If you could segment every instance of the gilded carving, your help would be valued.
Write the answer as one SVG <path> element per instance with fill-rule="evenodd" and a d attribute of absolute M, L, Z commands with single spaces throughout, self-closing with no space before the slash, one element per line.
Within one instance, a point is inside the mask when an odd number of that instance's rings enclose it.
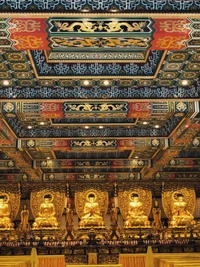
<path fill-rule="evenodd" d="M 20 195 L 19 193 L 15 193 L 0 191 L 0 228 L 4 230 L 13 229 L 13 224 L 12 222 L 17 215 L 20 205 Z"/>
<path fill-rule="evenodd" d="M 184 42 L 188 40 L 188 36 L 186 35 L 182 35 L 184 36 L 166 36 L 159 38 L 158 37 L 157 43 L 157 47 L 158 45 L 160 49 L 176 49 L 178 50 L 183 48 L 184 46 L 185 48 L 185 44 Z"/>
<path fill-rule="evenodd" d="M 22 63 L 11 63 L 11 66 L 13 70 L 18 71 L 23 71 L 28 70 L 28 68 L 27 63 L 26 63 L 20 62 Z"/>
<path fill-rule="evenodd" d="M 23 53 L 16 52 L 14 53 L 7 53 L 8 60 L 11 61 L 24 61 L 25 60 L 24 55 Z"/>
<path fill-rule="evenodd" d="M 187 210 L 188 210 L 190 214 L 193 214 L 195 209 L 196 197 L 194 189 L 188 188 L 181 188 L 174 191 L 164 191 L 162 195 L 162 202 L 164 211 L 169 220 L 171 220 L 172 216 L 172 203 L 177 200 L 177 196 L 178 194 L 182 194 L 185 202 L 186 202 L 187 206 Z"/>
<path fill-rule="evenodd" d="M 90 190 L 85 190 L 80 192 L 76 192 L 75 195 L 75 206 L 77 214 L 80 219 L 80 226 L 81 228 L 90 227 L 96 227 L 100 228 L 104 227 L 104 224 L 103 219 L 107 212 L 108 206 L 108 194 L 107 192 L 96 189 L 88 189 Z"/>
<path fill-rule="evenodd" d="M 72 146 L 75 147 L 92 147 L 94 146 L 99 147 L 116 147 L 117 145 L 116 140 L 76 140 L 78 141 L 74 140 L 71 143 Z"/>
<path fill-rule="evenodd" d="M 36 21 L 31 19 L 25 20 L 16 19 L 12 19 L 12 27 L 13 25 L 12 30 L 14 32 L 31 32 L 40 31 L 41 29 L 41 27 L 40 22 L 36 22 Z"/>
<path fill-rule="evenodd" d="M 40 205 L 43 203 L 45 194 L 46 195 L 49 194 L 53 197 L 52 198 L 51 202 L 54 204 L 55 208 L 55 216 L 58 221 L 59 221 L 64 209 L 65 199 L 65 194 L 57 191 L 53 191 L 45 189 L 40 191 L 35 192 L 31 192 L 30 201 L 31 210 L 34 218 L 36 218 L 38 215 L 40 209 Z"/>
<path fill-rule="evenodd" d="M 168 79 L 175 79 L 177 75 L 177 72 L 164 72 L 161 74 L 161 78 Z"/>
<path fill-rule="evenodd" d="M 199 61 L 200 59 L 200 53 L 195 53 L 192 58 L 192 60 L 197 61 Z"/>
<path fill-rule="evenodd" d="M 94 23 L 90 22 L 86 20 L 87 21 L 79 22 L 75 22 L 71 24 L 70 24 L 67 22 L 55 21 L 54 23 L 57 28 L 58 33 L 59 32 L 62 31 L 67 32 L 65 31 L 70 32 L 74 32 L 76 27 L 78 26 L 78 32 L 94 32 L 95 28 L 95 27 Z"/>
<path fill-rule="evenodd" d="M 116 37 L 107 38 L 103 37 L 99 38 L 92 38 L 88 38 L 60 37 L 52 37 L 51 39 L 53 43 L 52 46 L 53 48 L 62 47 L 106 47 L 110 48 L 115 47 L 121 47 L 119 48 L 126 47 L 131 47 L 146 48 L 148 47 L 148 43 L 151 39 L 148 37 L 142 37 L 122 38 L 114 38 Z"/>
<path fill-rule="evenodd" d="M 199 146 L 200 142 L 198 138 L 194 138 L 192 142 L 193 145 L 195 146 Z"/>
<path fill-rule="evenodd" d="M 187 70 L 193 70 L 197 71 L 200 70 L 200 63 L 190 63 L 188 64 L 187 65 Z"/>
<path fill-rule="evenodd" d="M 175 62 L 179 61 L 180 62 L 185 61 L 188 55 L 187 53 L 173 53 L 169 55 L 169 59 L 167 60 L 172 61 L 177 61 Z"/>
<path fill-rule="evenodd" d="M 6 71 L 7 69 L 5 64 L 4 63 L 0 63 L 0 71 Z"/>
<path fill-rule="evenodd" d="M 109 113 L 103 112 L 91 112 L 89 113 L 85 112 L 81 113 L 80 111 L 80 113 L 76 112 L 72 113 L 69 112 L 68 114 L 66 111 L 65 116 L 65 118 L 79 118 L 77 119 L 84 118 L 125 118 L 126 116 L 126 112 L 122 113 L 123 112 L 116 112 L 110 111 L 113 113 L 107 112 Z"/>
<path fill-rule="evenodd" d="M 8 113 L 12 112 L 13 110 L 14 112 L 15 107 L 13 103 L 9 102 L 5 103 L 3 106 L 3 110 Z"/>
<path fill-rule="evenodd" d="M 32 78 L 31 73 L 29 72 L 15 72 L 15 77 L 18 79 L 28 79 Z"/>
<path fill-rule="evenodd" d="M 96 104 L 90 103 L 87 103 L 83 104 L 69 104 L 65 105 L 65 111 L 69 112 L 70 111 L 88 111 L 86 112 L 93 111 L 93 112 L 96 111 L 102 112 L 109 111 L 127 111 L 127 103 L 100 103 Z"/>
<path fill-rule="evenodd" d="M 135 22 L 131 23 L 123 22 L 113 21 L 108 23 L 106 28 L 107 32 L 123 32 L 125 31 L 123 27 L 127 28 L 126 29 L 126 32 L 131 32 L 138 31 L 143 32 L 146 25 L 146 22 Z"/>
<path fill-rule="evenodd" d="M 77 177 L 78 180 L 106 180 L 107 176 L 106 174 L 78 174 Z"/>
<path fill-rule="evenodd" d="M 137 22 L 121 22 L 117 20 L 109 21 L 110 22 L 102 21 L 97 21 L 93 22 L 85 20 L 82 21 L 84 22 L 75 22 L 70 24 L 69 22 L 55 21 L 54 23 L 56 27 L 58 32 L 74 32 L 78 31 L 79 32 L 97 32 L 95 31 L 102 32 L 132 32 L 136 31 L 139 32 L 143 32 L 145 27 L 146 27 L 146 23 L 145 21 Z"/>
<path fill-rule="evenodd" d="M 42 46 L 43 48 L 43 41 L 42 37 L 38 37 L 30 35 L 30 36 L 17 35 L 13 34 L 13 38 L 17 43 L 16 45 L 19 50 L 21 50 L 19 49 L 23 50 L 25 46 L 27 50 L 30 49 L 41 49 Z"/>
<path fill-rule="evenodd" d="M 182 112 L 186 111 L 187 107 L 187 104 L 183 102 L 180 102 L 176 104 L 176 109 L 181 112 Z"/>
<path fill-rule="evenodd" d="M 199 74 L 198 72 L 184 72 L 183 74 L 182 72 L 181 78 L 186 79 L 194 79 L 198 78 Z M 193 81 L 188 81 L 188 84 L 192 82 Z"/>
<path fill-rule="evenodd" d="M 131 222 L 129 224 L 127 223 L 127 227 L 132 227 L 132 219 L 130 217 L 130 212 L 134 213 L 134 211 L 131 211 L 131 204 L 134 200 L 134 196 L 138 195 L 137 196 L 138 199 L 136 204 L 141 204 L 136 208 L 138 208 L 136 214 L 132 214 L 140 219 L 136 221 L 134 227 L 141 226 L 147 226 L 148 228 L 148 222 L 147 218 L 150 213 L 152 204 L 152 195 L 150 190 L 146 190 L 141 188 L 134 188 L 136 189 L 132 189 L 123 191 L 119 191 L 118 195 L 119 199 L 119 207 L 123 218 L 126 224 L 126 220 Z"/>
<path fill-rule="evenodd" d="M 185 33 L 183 32 L 187 33 L 190 29 L 189 27 L 190 23 L 188 21 L 183 19 L 184 20 L 165 20 L 164 22 L 160 22 L 160 30 L 165 31 L 163 32 L 175 33 L 173 32 L 178 33 L 176 32 Z"/>

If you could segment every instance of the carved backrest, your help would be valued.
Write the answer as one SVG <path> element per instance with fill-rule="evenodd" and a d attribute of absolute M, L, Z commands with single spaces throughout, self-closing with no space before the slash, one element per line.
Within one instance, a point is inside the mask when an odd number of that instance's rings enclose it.
<path fill-rule="evenodd" d="M 4 198 L 4 203 L 7 203 L 9 205 L 10 211 L 10 216 L 11 220 L 14 220 L 18 213 L 20 205 L 20 194 L 19 192 L 13 193 L 12 191 L 12 193 L 8 191 L 4 192 L 5 191 L 0 191 L 0 196 L 3 196 Z"/>
<path fill-rule="evenodd" d="M 96 201 L 99 205 L 100 211 L 103 218 L 106 214 L 108 209 L 108 194 L 107 192 L 96 189 L 87 189 L 89 190 L 84 190 L 80 192 L 76 192 L 75 195 L 75 208 L 78 216 L 80 219 L 83 215 L 83 214 L 85 203 L 89 201 L 88 197 L 90 194 L 94 194 L 95 198 L 95 203 Z"/>
<path fill-rule="evenodd" d="M 142 204 L 142 208 L 146 216 L 149 216 L 151 210 L 152 204 L 152 194 L 150 190 L 148 190 L 140 188 L 135 188 L 129 190 L 119 191 L 118 195 L 119 201 L 119 205 L 120 211 L 124 220 L 125 220 L 128 214 L 129 206 L 129 204 L 132 200 L 132 194 L 136 193 L 137 195 L 138 193 L 139 200 Z"/>
<path fill-rule="evenodd" d="M 58 221 L 62 215 L 64 209 L 65 201 L 65 194 L 57 191 L 52 191 L 44 189 L 44 190 L 33 192 L 31 192 L 30 201 L 30 205 L 33 216 L 35 219 L 38 215 L 38 213 L 40 209 L 40 206 L 43 202 L 44 204 L 44 196 L 48 194 L 51 195 L 51 201 L 54 205 L 56 214 L 55 217 L 56 217 Z"/>
<path fill-rule="evenodd" d="M 168 219 L 171 219 L 172 215 L 172 209 L 173 201 L 174 203 L 177 199 L 177 195 L 182 193 L 184 202 L 186 202 L 186 209 L 192 214 L 193 214 L 195 209 L 196 203 L 196 195 L 194 189 L 188 188 L 180 188 L 180 189 L 168 191 L 164 191 L 162 195 L 162 203 L 164 211 Z"/>

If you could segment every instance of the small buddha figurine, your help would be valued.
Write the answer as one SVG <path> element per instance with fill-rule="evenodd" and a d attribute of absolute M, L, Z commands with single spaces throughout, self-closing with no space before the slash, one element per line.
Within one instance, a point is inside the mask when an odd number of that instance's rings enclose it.
<path fill-rule="evenodd" d="M 154 203 L 154 207 L 152 208 L 153 222 L 154 225 L 156 229 L 160 229 L 162 227 L 161 218 L 161 209 L 160 209 L 158 201 L 155 201 Z"/>
<path fill-rule="evenodd" d="M 180 192 L 180 194 L 177 194 L 177 198 L 172 204 L 172 215 L 170 223 L 170 227 L 174 228 L 175 227 L 183 227 L 190 223 L 194 218 L 192 214 L 187 210 L 187 203 L 183 200 L 183 196 Z"/>
<path fill-rule="evenodd" d="M 124 225 L 125 228 L 142 227 L 149 227 L 150 223 L 148 220 L 148 218 L 144 213 L 143 208 L 143 204 L 139 201 L 139 197 L 137 193 L 133 193 L 131 196 L 131 201 L 129 202 L 128 213 L 128 214 L 125 220 Z"/>
<path fill-rule="evenodd" d="M 55 207 L 53 203 L 50 201 L 52 201 L 52 197 L 51 194 L 46 194 L 44 197 L 44 201 L 40 206 L 39 212 L 37 217 L 36 218 L 34 223 L 33 224 L 33 229 L 37 229 L 46 228 L 56 229 L 58 228 L 58 224 L 57 220 L 55 216 Z"/>
<path fill-rule="evenodd" d="M 21 222 L 19 228 L 21 232 L 26 233 L 30 230 L 30 226 L 28 221 L 29 217 L 29 209 L 28 211 L 27 206 L 28 205 L 24 204 L 23 209 L 20 214 Z"/>
<path fill-rule="evenodd" d="M 13 225 L 14 226 L 12 222 L 11 223 L 10 212 L 10 206 L 8 202 L 7 204 L 7 199 L 6 195 L 0 195 L 0 229 L 3 230 L 9 230 L 13 229 Z"/>
<path fill-rule="evenodd" d="M 83 216 L 80 218 L 80 222 L 79 224 L 80 228 L 96 227 L 100 228 L 104 228 L 105 226 L 100 210 L 99 205 L 95 200 L 95 195 L 92 193 L 88 195 L 88 202 L 86 202 L 84 208 L 83 212 Z"/>

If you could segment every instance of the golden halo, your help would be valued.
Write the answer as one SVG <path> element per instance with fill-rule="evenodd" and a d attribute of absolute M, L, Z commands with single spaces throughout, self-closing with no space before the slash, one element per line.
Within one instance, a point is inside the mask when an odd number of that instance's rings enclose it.
<path fill-rule="evenodd" d="M 129 200 L 132 202 L 133 201 L 132 194 L 137 194 L 139 199 L 140 197 L 140 196 L 138 192 L 134 191 L 133 191 L 129 193 Z"/>
<path fill-rule="evenodd" d="M 178 194 L 182 194 L 184 198 L 184 196 L 183 193 L 179 191 L 175 191 L 174 193 L 173 191 L 172 198 L 175 202 L 177 200 L 177 196 Z"/>
<path fill-rule="evenodd" d="M 88 191 L 86 195 L 86 199 L 89 203 L 89 195 L 92 194 L 94 195 L 94 201 L 98 200 L 97 199 L 97 197 L 96 192 L 92 191 Z"/>
<path fill-rule="evenodd" d="M 4 203 L 8 203 L 10 199 L 9 195 L 6 193 L 0 193 L 0 196 L 4 196 Z"/>
<path fill-rule="evenodd" d="M 44 200 L 46 195 L 50 195 L 51 197 L 50 202 L 53 202 L 54 198 L 54 196 L 51 192 L 47 192 L 43 194 L 43 198 Z"/>

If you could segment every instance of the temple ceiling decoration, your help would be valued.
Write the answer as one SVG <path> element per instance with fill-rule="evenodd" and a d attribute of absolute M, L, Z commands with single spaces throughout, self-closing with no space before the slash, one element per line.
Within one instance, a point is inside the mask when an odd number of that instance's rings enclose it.
<path fill-rule="evenodd" d="M 154 11 L 172 11 L 170 12 L 179 11 L 192 11 L 197 12 L 200 7 L 200 3 L 199 0 L 182 1 L 180 0 L 175 1 L 171 0 L 166 1 L 166 0 L 112 0 L 102 0 L 98 1 L 92 0 L 78 0 L 74 1 L 68 0 L 44 0 L 46 1 L 38 0 L 17 1 L 13 0 L 1 0 L 0 5 L 1 9 L 6 12 L 11 11 L 39 11 L 60 12 L 65 11 L 69 12 L 73 11 L 84 12 L 91 12 L 110 11 L 114 12 L 133 11 L 143 12 Z"/>
<path fill-rule="evenodd" d="M 90 181 L 140 181 L 149 179 L 155 181 L 181 180 L 193 181 L 198 178 L 200 153 L 199 109 L 200 87 L 199 79 L 200 73 L 200 21 L 199 17 L 200 1 L 158 1 L 138 0 L 70 1 L 66 0 L 26 1 L 0 0 L 0 173 L 0 180 L 17 181 Z"/>

